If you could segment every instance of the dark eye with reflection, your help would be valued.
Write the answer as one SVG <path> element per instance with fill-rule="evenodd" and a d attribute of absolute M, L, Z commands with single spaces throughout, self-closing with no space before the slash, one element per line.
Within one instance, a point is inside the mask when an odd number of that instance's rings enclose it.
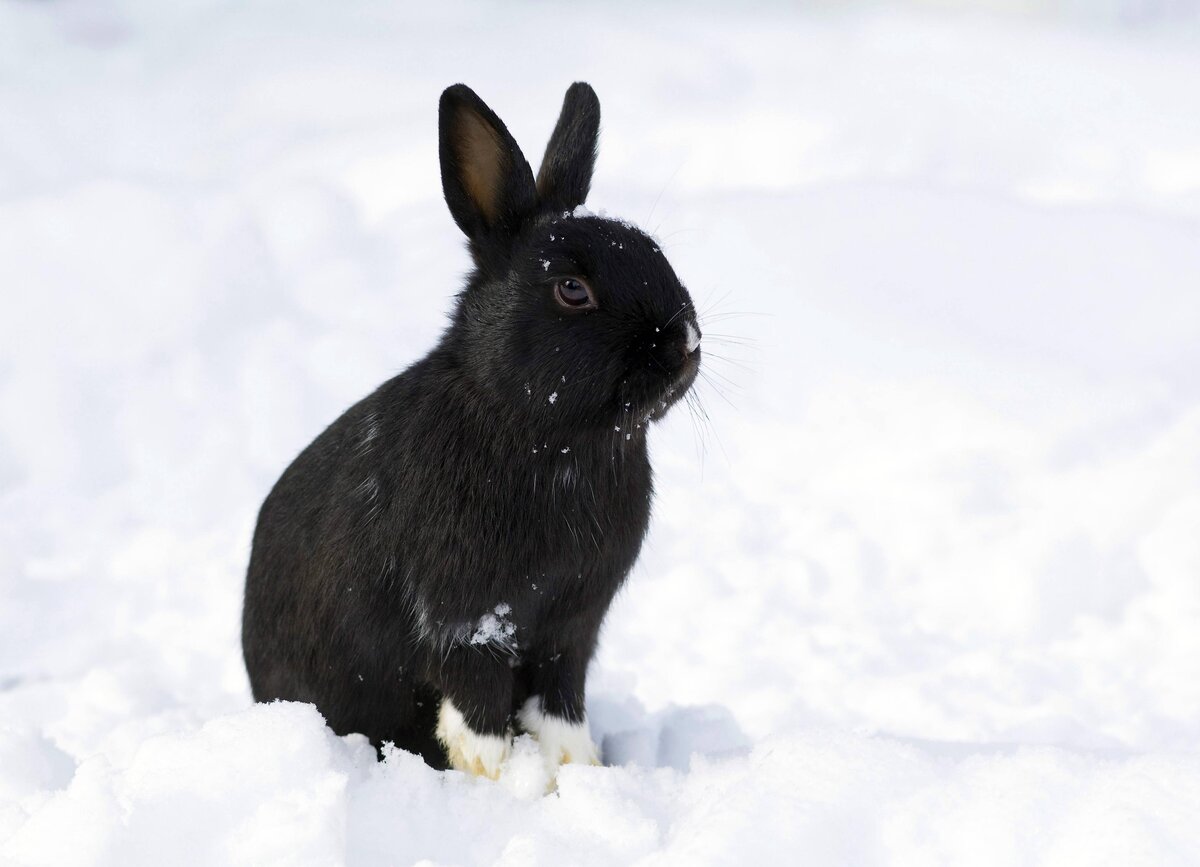
<path fill-rule="evenodd" d="M 593 309 L 597 306 L 591 289 L 585 282 L 577 278 L 563 278 L 555 282 L 554 289 L 554 295 L 557 302 L 562 306 L 569 309 L 578 310 Z"/>

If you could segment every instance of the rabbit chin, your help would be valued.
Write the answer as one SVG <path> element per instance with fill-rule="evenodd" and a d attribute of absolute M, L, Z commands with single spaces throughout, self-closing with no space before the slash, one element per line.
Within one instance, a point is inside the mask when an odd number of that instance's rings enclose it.
<path fill-rule="evenodd" d="M 686 395 L 698 377 L 700 360 L 697 352 L 679 370 L 672 379 L 665 381 L 657 377 L 651 381 L 627 379 L 618 390 L 615 401 L 619 414 L 624 420 L 632 417 L 646 423 L 661 418 Z"/>

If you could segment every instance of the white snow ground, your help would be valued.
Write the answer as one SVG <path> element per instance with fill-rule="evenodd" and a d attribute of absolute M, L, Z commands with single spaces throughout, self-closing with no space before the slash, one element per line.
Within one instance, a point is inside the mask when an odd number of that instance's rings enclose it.
<path fill-rule="evenodd" d="M 759 8 L 430 4 L 117 0 L 0 1 L 0 864 L 26 865 L 351 864 L 1200 864 L 1200 47 L 1192 2 L 1057 3 L 1042 17 L 773 6 Z M 611 767 L 565 769 L 556 795 L 540 798 L 532 756 L 521 751 L 501 784 L 436 773 L 400 752 L 378 765 L 360 738 L 336 739 L 310 705 L 251 706 L 237 640 L 241 582 L 255 510 L 284 464 L 339 411 L 432 345 L 466 262 L 436 175 L 435 105 L 444 85 L 466 80 L 499 111 L 532 158 L 539 157 L 567 83 L 581 77 L 597 86 L 606 120 L 592 204 L 654 228 L 708 316 L 705 344 L 716 385 L 703 386 L 712 429 L 702 442 L 682 409 L 653 435 L 661 495 L 646 552 L 609 620 L 591 682 L 592 725 Z"/>

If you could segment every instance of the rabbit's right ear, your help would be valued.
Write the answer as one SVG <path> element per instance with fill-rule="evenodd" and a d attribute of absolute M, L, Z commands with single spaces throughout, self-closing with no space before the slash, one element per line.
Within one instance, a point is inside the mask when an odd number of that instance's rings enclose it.
<path fill-rule="evenodd" d="M 439 149 L 444 197 L 455 221 L 465 234 L 474 241 L 497 231 L 512 234 L 536 207 L 536 192 L 532 171 L 512 136 L 494 112 L 466 85 L 456 84 L 443 91 L 439 105 Z"/>
<path fill-rule="evenodd" d="M 549 141 L 537 178 L 537 191 L 542 206 L 554 211 L 571 210 L 586 200 L 595 164 L 600 122 L 600 108 L 598 98 L 591 86 L 583 82 L 576 82 L 568 88 L 558 121 Z"/>

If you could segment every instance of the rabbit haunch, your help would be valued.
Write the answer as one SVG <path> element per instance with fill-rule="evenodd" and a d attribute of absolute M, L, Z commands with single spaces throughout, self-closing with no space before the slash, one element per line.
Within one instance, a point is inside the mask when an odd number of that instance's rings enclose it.
<path fill-rule="evenodd" d="M 536 739 L 548 766 L 598 760 L 588 732 L 585 699 L 587 670 L 609 605 L 637 558 L 648 525 L 653 489 L 645 429 L 688 391 L 700 370 L 700 334 L 690 298 L 654 240 L 631 224 L 583 209 L 595 160 L 600 108 L 591 87 L 577 83 L 569 89 L 536 178 L 502 121 L 470 90 L 459 84 L 444 91 L 439 108 L 439 151 L 445 200 L 468 245 L 474 264 L 445 331 L 429 354 L 350 408 L 291 462 L 264 502 L 255 533 L 244 597 L 243 648 L 255 698 L 313 701 L 337 733 L 360 732 L 419 754 L 431 765 L 496 777 L 517 731 Z"/>

